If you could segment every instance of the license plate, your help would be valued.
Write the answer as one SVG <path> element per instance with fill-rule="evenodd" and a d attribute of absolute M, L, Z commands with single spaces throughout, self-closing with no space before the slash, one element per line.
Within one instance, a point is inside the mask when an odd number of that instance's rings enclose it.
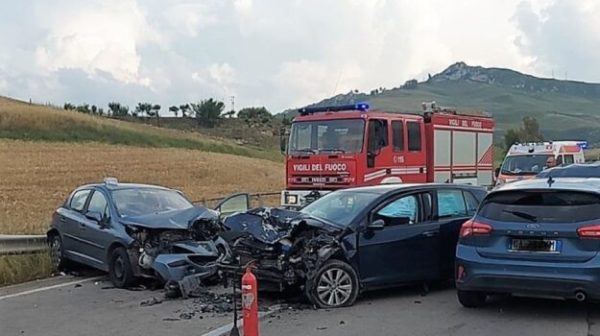
<path fill-rule="evenodd" d="M 556 240 L 536 239 L 512 239 L 511 245 L 511 249 L 517 251 L 547 252 L 555 252 L 559 251 L 560 242 Z"/>

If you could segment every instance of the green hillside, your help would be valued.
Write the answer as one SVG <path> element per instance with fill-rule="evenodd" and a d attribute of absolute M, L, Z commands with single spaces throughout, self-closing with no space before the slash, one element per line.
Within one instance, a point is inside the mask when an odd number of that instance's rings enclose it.
<path fill-rule="evenodd" d="M 422 102 L 436 101 L 439 106 L 452 107 L 462 112 L 483 111 L 490 113 L 496 119 L 498 132 L 497 141 L 502 141 L 502 135 L 505 130 L 518 126 L 524 116 L 533 116 L 539 121 L 542 132 L 549 139 L 585 139 L 596 144 L 600 144 L 600 109 L 600 84 L 537 78 L 507 69 L 474 67 L 461 63 L 456 63 L 428 80 L 414 85 L 406 85 L 369 94 L 359 93 L 351 93 L 340 95 L 321 101 L 313 106 L 343 104 L 364 101 L 369 102 L 372 109 L 376 109 L 394 112 L 420 112 Z"/>
<path fill-rule="evenodd" d="M 40 141 L 79 142 L 92 142 L 128 145 L 142 147 L 168 147 L 194 149 L 203 151 L 229 154 L 280 161 L 281 157 L 278 151 L 249 145 L 241 146 L 232 139 L 217 138 L 193 132 L 156 127 L 142 124 L 75 112 L 47 106 L 31 104 L 8 98 L 0 97 L 0 138 Z"/>

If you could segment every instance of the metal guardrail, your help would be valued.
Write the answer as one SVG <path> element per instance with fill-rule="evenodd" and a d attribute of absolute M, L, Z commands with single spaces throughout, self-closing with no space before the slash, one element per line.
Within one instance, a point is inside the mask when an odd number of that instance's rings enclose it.
<path fill-rule="evenodd" d="M 46 235 L 0 235 L 0 255 L 10 255 L 19 254 L 38 253 L 47 250 L 48 248 Z"/>
<path fill-rule="evenodd" d="M 46 251 L 48 248 L 46 235 L 8 235 L 0 234 L 0 255 L 9 255 L 35 253 Z M 261 206 L 265 205 L 265 199 L 269 197 L 279 196 L 281 192 L 266 192 L 262 193 L 258 193 L 248 194 L 253 202 L 252 206 Z M 212 203 L 216 203 L 228 197 L 218 197 L 220 198 L 203 199 L 192 202 L 196 204 L 201 204 L 205 206 L 215 205 Z"/>

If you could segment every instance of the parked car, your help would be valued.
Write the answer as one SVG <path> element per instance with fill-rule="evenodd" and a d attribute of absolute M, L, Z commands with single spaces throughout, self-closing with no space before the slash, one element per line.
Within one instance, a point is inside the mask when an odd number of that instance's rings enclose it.
<path fill-rule="evenodd" d="M 293 288 L 301 288 L 310 300 L 320 307 L 338 307 L 352 305 L 362 291 L 403 284 L 434 281 L 441 279 L 452 279 L 456 244 L 460 226 L 474 214 L 479 203 L 487 193 L 483 188 L 464 185 L 442 184 L 396 184 L 354 188 L 332 192 L 308 205 L 299 212 L 281 209 L 260 208 L 229 216 L 223 221 L 224 231 L 221 235 L 229 244 L 234 255 L 242 265 L 254 262 L 260 288 L 282 290 Z"/>
<path fill-rule="evenodd" d="M 486 196 L 473 219 L 463 224 L 456 252 L 456 281 L 458 299 L 464 307 L 476 307 L 485 303 L 487 295 L 498 293 L 515 294 L 531 296 L 547 296 L 583 300 L 600 298 L 600 224 L 600 179 L 562 178 L 558 179 L 548 178 L 521 181 L 501 186 Z"/>
<path fill-rule="evenodd" d="M 180 191 L 152 185 L 120 183 L 114 179 L 106 179 L 104 183 L 84 185 L 75 189 L 61 206 L 54 212 L 51 225 L 47 233 L 53 263 L 56 268 L 61 268 L 70 262 L 77 262 L 108 272 L 114 286 L 121 288 L 133 285 L 138 277 L 154 277 L 164 282 L 172 282 L 177 290 L 189 290 L 198 285 L 200 281 L 215 274 L 219 261 L 223 256 L 227 245 L 216 235 L 220 231 L 219 213 L 210 209 L 194 206 Z"/>

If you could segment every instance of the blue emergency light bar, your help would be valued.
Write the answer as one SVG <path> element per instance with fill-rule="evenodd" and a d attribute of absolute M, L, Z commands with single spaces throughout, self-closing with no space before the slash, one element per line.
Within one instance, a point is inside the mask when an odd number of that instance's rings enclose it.
<path fill-rule="evenodd" d="M 316 113 L 326 112 L 349 111 L 368 111 L 369 107 L 368 103 L 363 102 L 359 103 L 347 105 L 330 106 L 316 107 L 307 107 L 299 109 L 298 112 L 302 115 L 306 115 Z"/>
<path fill-rule="evenodd" d="M 578 142 L 577 144 L 580 148 L 586 150 L 584 149 L 588 149 L 588 142 L 586 141 L 582 141 L 584 142 Z"/>

